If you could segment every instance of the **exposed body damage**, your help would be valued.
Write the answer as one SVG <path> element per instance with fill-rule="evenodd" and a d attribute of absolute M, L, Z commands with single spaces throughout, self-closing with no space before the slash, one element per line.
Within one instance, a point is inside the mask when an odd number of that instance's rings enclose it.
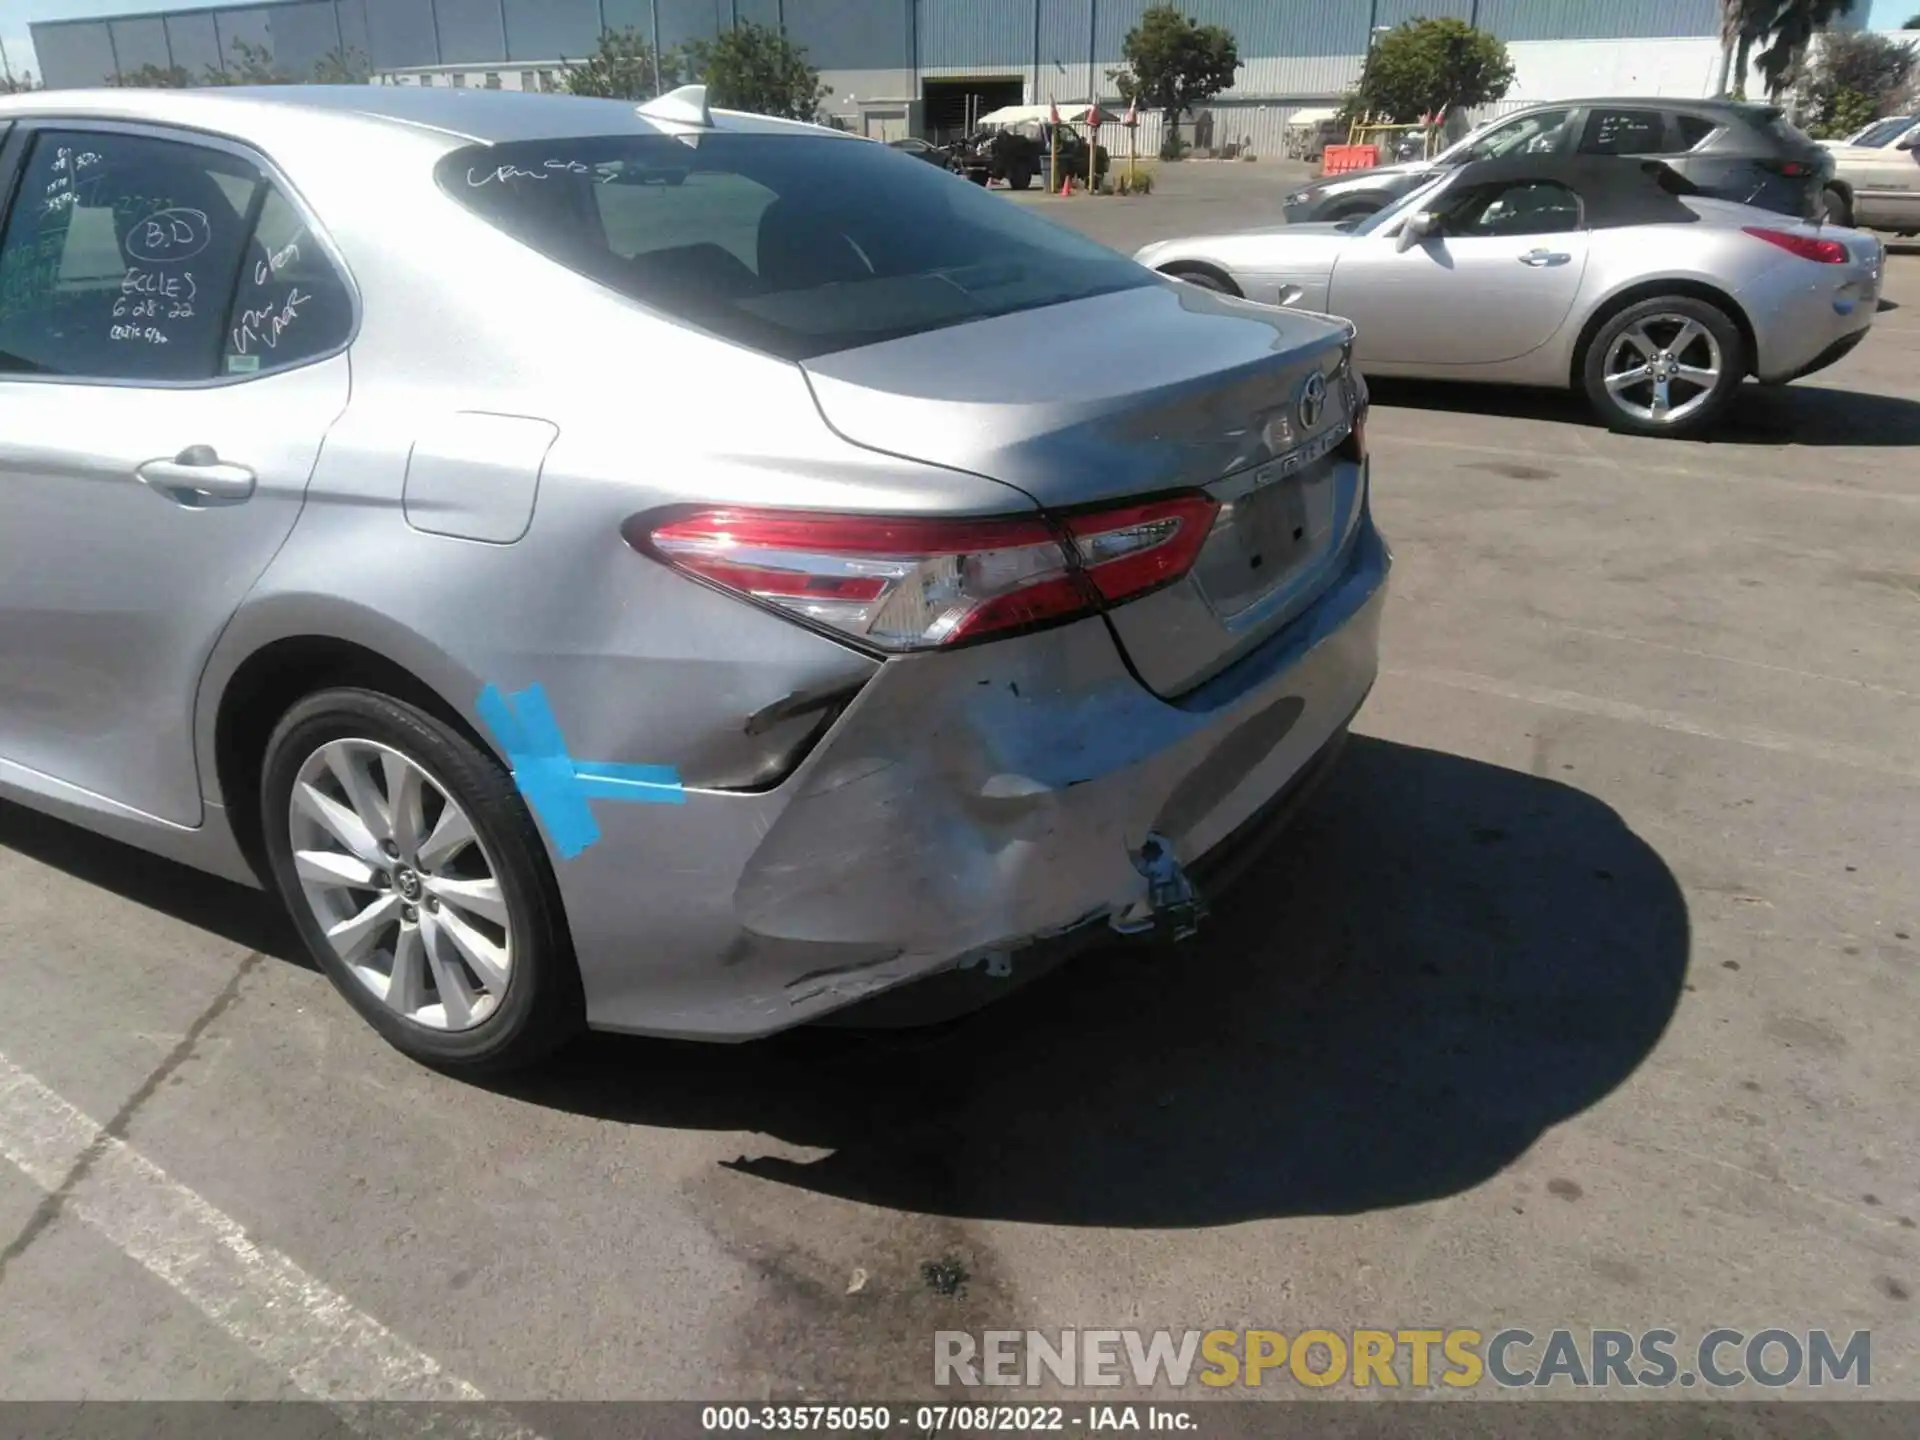
<path fill-rule="evenodd" d="M 1357 536 L 1344 575 L 1306 615 L 1217 680 L 1174 705 L 1152 695 L 1129 673 L 1102 619 L 950 654 L 900 658 L 881 668 L 790 781 L 765 796 L 692 794 L 674 818 L 696 828 L 703 848 L 725 835 L 738 860 L 730 905 L 709 918 L 732 929 L 722 967 L 676 962 L 673 931 L 654 930 L 636 954 L 632 919 L 689 878 L 670 863 L 650 872 L 628 869 L 621 827 L 658 824 L 658 816 L 611 807 L 600 816 L 610 841 L 560 870 L 597 1024 L 655 1032 L 755 1035 L 956 965 L 1006 970 L 1026 947 L 1094 922 L 1141 920 L 1151 881 L 1136 863 L 1150 835 L 1163 836 L 1182 865 L 1203 856 L 1256 812 L 1344 727 L 1375 679 L 1378 621 L 1390 559 L 1370 524 Z"/>

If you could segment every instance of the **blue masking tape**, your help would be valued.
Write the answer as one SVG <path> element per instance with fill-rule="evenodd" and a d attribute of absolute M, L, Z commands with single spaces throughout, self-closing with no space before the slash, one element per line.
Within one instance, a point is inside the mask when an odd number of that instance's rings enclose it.
<path fill-rule="evenodd" d="M 676 769 L 670 766 L 576 761 L 568 755 L 560 728 L 541 685 L 535 684 L 508 698 L 494 685 L 484 687 L 476 703 L 481 720 L 492 730 L 506 752 L 513 779 L 563 859 L 574 858 L 599 840 L 600 834 L 589 800 L 685 804 L 685 795 Z"/>

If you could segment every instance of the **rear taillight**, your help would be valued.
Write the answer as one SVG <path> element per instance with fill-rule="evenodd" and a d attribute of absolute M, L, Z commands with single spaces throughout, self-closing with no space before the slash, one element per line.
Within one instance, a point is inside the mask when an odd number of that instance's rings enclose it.
<path fill-rule="evenodd" d="M 1756 226 L 1743 227 L 1744 233 L 1767 242 L 1807 260 L 1829 264 L 1846 263 L 1850 257 L 1846 246 L 1838 241 Z"/>
<path fill-rule="evenodd" d="M 626 536 L 635 547 L 691 575 L 880 648 L 898 651 L 930 649 L 1053 623 L 1140 596 L 1184 576 L 1205 540 L 1217 506 L 1204 495 L 1192 494 L 1050 521 L 1036 517 L 943 520 L 774 510 L 718 509 L 681 514 L 651 526 L 630 524 Z"/>

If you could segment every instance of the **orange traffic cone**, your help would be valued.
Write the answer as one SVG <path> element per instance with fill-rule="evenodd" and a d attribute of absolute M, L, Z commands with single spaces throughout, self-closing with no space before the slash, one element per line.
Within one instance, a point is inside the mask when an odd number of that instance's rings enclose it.
<path fill-rule="evenodd" d="M 1072 173 L 1068 171 L 1063 174 L 1059 195 L 1065 197 L 1072 196 Z"/>

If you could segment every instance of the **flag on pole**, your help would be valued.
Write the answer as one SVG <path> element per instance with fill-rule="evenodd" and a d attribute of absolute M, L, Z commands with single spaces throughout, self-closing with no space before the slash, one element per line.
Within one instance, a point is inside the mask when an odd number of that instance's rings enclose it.
<path fill-rule="evenodd" d="M 1129 128 L 1138 126 L 1137 99 L 1130 99 L 1122 123 Z"/>
<path fill-rule="evenodd" d="M 1086 118 L 1086 123 L 1090 128 L 1095 130 L 1106 121 L 1102 114 L 1096 101 L 1090 101 Z"/>
<path fill-rule="evenodd" d="M 1049 123 L 1054 126 L 1058 126 L 1061 122 L 1061 118 L 1058 110 L 1057 102 L 1049 101 Z"/>

